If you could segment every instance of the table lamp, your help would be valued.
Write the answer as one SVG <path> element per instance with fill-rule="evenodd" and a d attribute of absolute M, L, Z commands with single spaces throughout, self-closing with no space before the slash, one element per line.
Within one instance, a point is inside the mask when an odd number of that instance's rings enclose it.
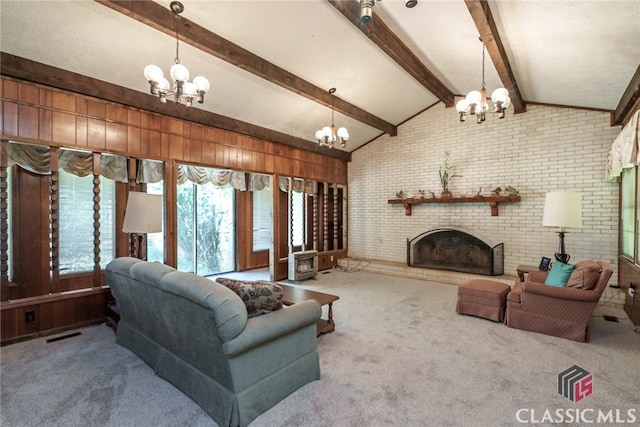
<path fill-rule="evenodd" d="M 131 252 L 138 258 L 143 260 L 146 258 L 143 254 L 143 242 L 144 238 L 147 233 L 154 233 L 162 231 L 162 196 L 140 192 L 129 192 L 122 231 L 126 233 L 131 233 L 132 237 L 137 237 L 137 248 L 132 248 Z"/>
<path fill-rule="evenodd" d="M 550 227 L 558 227 L 559 243 L 558 251 L 555 255 L 556 260 L 565 263 L 569 261 L 570 255 L 565 252 L 564 240 L 565 228 L 582 228 L 582 213 L 581 194 L 573 192 L 550 192 L 546 194 L 543 218 L 543 226 Z"/>

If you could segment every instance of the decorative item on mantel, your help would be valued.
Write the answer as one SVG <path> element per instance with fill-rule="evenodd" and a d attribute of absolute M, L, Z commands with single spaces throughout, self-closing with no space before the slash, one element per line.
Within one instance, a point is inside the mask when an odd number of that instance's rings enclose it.
<path fill-rule="evenodd" d="M 441 198 L 450 198 L 452 197 L 451 193 L 449 189 L 449 185 L 452 179 L 456 177 L 461 177 L 461 175 L 455 175 L 454 172 L 455 166 L 451 165 L 449 161 L 450 159 L 450 152 L 445 150 L 445 159 L 443 164 L 439 170 L 439 174 L 440 180 L 442 187 Z"/>
<path fill-rule="evenodd" d="M 406 198 L 406 194 L 402 191 L 404 190 L 400 190 L 400 191 L 396 193 L 396 196 L 400 199 Z"/>
<path fill-rule="evenodd" d="M 515 196 L 519 194 L 519 190 L 518 190 L 510 185 L 507 185 L 505 188 L 505 189 L 508 193 L 511 196 Z"/>
<path fill-rule="evenodd" d="M 497 187 L 491 192 L 493 196 L 499 196 L 501 191 L 502 191 L 502 189 L 501 187 Z"/>
<path fill-rule="evenodd" d="M 419 189 L 418 191 L 420 195 L 420 198 L 425 198 L 427 190 L 423 190 Z"/>

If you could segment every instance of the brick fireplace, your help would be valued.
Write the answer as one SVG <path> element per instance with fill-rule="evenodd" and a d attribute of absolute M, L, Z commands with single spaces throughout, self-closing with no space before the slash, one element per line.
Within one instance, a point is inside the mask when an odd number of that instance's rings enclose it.
<path fill-rule="evenodd" d="M 407 241 L 407 265 L 414 267 L 454 271 L 458 272 L 494 276 L 504 274 L 504 244 L 502 243 L 492 246 L 479 238 L 463 231 L 452 229 L 434 229 L 421 234 Z"/>

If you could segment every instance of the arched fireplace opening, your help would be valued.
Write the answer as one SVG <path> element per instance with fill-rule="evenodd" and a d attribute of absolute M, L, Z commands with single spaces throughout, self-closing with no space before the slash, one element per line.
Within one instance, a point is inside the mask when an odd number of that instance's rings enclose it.
<path fill-rule="evenodd" d="M 407 262 L 409 266 L 492 276 L 504 274 L 504 244 L 500 243 L 492 247 L 480 239 L 465 232 L 453 229 L 434 229 L 421 234 L 412 239 L 407 239 Z"/>

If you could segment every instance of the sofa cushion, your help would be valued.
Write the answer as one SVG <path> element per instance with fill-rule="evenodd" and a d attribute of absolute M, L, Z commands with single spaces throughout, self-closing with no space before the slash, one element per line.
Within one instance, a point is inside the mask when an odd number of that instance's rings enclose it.
<path fill-rule="evenodd" d="M 594 261 L 582 261 L 577 263 L 575 269 L 572 273 L 567 283 L 567 287 L 579 288 L 587 290 L 591 290 L 594 289 L 600 277 L 601 265 Z"/>
<path fill-rule="evenodd" d="M 566 287 L 569 278 L 576 267 L 575 265 L 566 264 L 558 261 L 554 262 L 548 275 L 545 281 L 545 284 L 548 285 L 560 287 Z"/>
<path fill-rule="evenodd" d="M 253 317 L 281 309 L 283 305 L 282 301 L 284 293 L 282 287 L 275 283 L 266 281 L 248 281 L 226 278 L 217 278 L 216 281 L 235 292 L 242 300 L 246 306 L 248 317 Z"/>

